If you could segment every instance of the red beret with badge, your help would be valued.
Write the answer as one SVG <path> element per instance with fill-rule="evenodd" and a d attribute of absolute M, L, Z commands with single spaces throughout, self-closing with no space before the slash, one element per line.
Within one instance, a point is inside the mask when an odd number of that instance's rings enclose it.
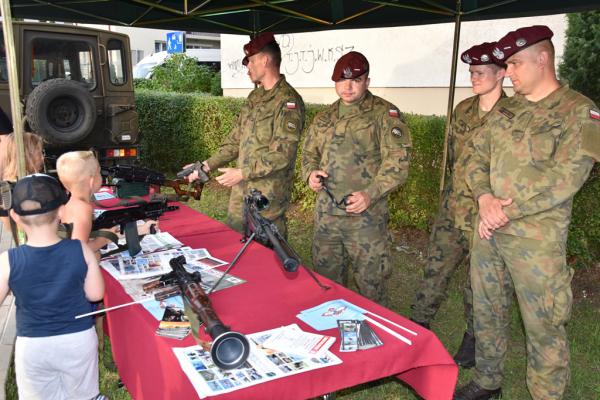
<path fill-rule="evenodd" d="M 537 25 L 529 27 L 521 28 L 510 32 L 498 41 L 496 47 L 493 49 L 492 54 L 495 59 L 500 62 L 504 62 L 514 54 L 528 47 L 544 40 L 548 40 L 553 37 L 553 33 L 547 26 L 541 25 Z"/>
<path fill-rule="evenodd" d="M 495 64 L 499 65 L 504 66 L 504 64 L 497 61 L 492 55 L 493 50 L 497 44 L 497 42 L 484 42 L 484 43 L 476 45 L 463 52 L 461 55 L 461 60 L 465 63 L 472 65 L 484 65 Z"/>
<path fill-rule="evenodd" d="M 244 45 L 243 49 L 245 56 L 242 61 L 242 63 L 245 67 L 248 63 L 250 57 L 260 52 L 266 45 L 271 43 L 276 42 L 274 36 L 272 32 L 264 32 L 253 38 L 248 43 Z"/>
<path fill-rule="evenodd" d="M 369 70 L 369 63 L 365 56 L 359 52 L 351 51 L 340 58 L 335 65 L 332 76 L 332 80 L 335 82 L 345 79 L 354 79 L 368 72 Z"/>

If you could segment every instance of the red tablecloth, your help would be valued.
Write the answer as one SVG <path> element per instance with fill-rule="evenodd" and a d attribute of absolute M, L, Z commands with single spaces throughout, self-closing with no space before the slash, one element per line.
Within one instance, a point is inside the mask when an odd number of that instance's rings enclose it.
<path fill-rule="evenodd" d="M 221 320 L 233 330 L 244 333 L 252 333 L 294 323 L 309 332 L 314 330 L 295 317 L 300 311 L 328 301 L 341 298 L 418 332 L 418 336 L 409 335 L 413 341 L 413 346 L 407 345 L 377 327 L 371 326 L 384 342 L 384 346 L 364 351 L 338 353 L 339 345 L 332 346 L 332 351 L 343 360 L 342 364 L 323 368 L 264 383 L 215 397 L 219 399 L 304 399 L 314 397 L 363 383 L 394 375 L 410 385 L 425 399 L 451 399 L 458 373 L 458 368 L 436 336 L 431 332 L 347 289 L 324 278 L 319 279 L 333 287 L 325 292 L 318 287 L 303 268 L 294 273 L 285 272 L 273 252 L 257 243 L 251 243 L 231 272 L 248 282 L 210 295 L 214 309 Z M 172 348 L 190 346 L 196 344 L 191 336 L 182 341 L 155 336 L 158 323 L 140 304 L 106 313 L 114 358 L 121 379 L 134 399 L 180 400 L 197 398 L 196 392 L 179 366 Z M 161 230 L 167 231 L 185 244 L 196 248 L 205 247 L 216 257 L 230 262 L 241 247 L 240 235 L 219 222 L 182 205 L 179 210 L 166 213 L 160 220 Z M 106 285 L 105 306 L 109 307 L 131 301 L 118 282 L 105 272 Z M 320 333 L 338 337 L 337 328 Z"/>

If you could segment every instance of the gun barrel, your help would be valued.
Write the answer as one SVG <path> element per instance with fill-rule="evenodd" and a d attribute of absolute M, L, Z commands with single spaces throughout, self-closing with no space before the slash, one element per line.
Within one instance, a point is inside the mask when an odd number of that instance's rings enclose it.
<path fill-rule="evenodd" d="M 265 226 L 264 231 L 273 247 L 273 249 L 278 257 L 281 261 L 285 270 L 289 272 L 294 272 L 298 269 L 299 261 L 293 252 L 289 247 L 285 241 L 276 236 L 269 226 Z"/>
<path fill-rule="evenodd" d="M 211 357 L 216 366 L 222 369 L 232 369 L 237 368 L 243 364 L 247 359 L 250 351 L 250 345 L 247 338 L 243 334 L 232 331 L 220 321 L 214 310 L 208 297 L 200 285 L 192 279 L 192 275 L 186 271 L 184 265 L 186 262 L 185 255 L 170 259 L 170 264 L 175 274 L 177 283 L 180 288 L 186 302 L 198 316 L 205 326 L 208 333 L 213 340 L 211 351 Z"/>

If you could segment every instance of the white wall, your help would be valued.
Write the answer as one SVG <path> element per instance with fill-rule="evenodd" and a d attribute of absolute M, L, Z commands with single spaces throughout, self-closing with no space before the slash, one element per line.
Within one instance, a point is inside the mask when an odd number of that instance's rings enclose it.
<path fill-rule="evenodd" d="M 450 70 L 454 24 L 437 24 L 420 26 L 330 31 L 279 35 L 275 36 L 282 49 L 282 71 L 290 83 L 297 88 L 307 102 L 321 102 L 325 99 L 335 99 L 331 74 L 336 61 L 342 55 L 352 50 L 359 51 L 369 58 L 371 85 L 375 92 L 386 92 L 392 96 L 400 92 L 418 96 L 414 88 L 429 88 L 430 93 L 437 93 L 431 109 L 427 109 L 427 100 L 418 101 L 419 109 L 410 109 L 410 101 L 408 112 L 424 112 L 428 114 L 445 114 L 445 106 L 440 107 L 439 97 L 445 97 L 441 104 L 446 100 L 450 77 Z M 541 24 L 548 25 L 555 33 L 553 41 L 557 50 L 557 61 L 562 55 L 565 39 L 566 19 L 563 15 L 469 22 L 462 24 L 459 54 L 473 45 L 488 41 L 495 41 L 510 31 L 520 27 Z M 253 87 L 246 74 L 246 68 L 241 65 L 243 45 L 249 41 L 248 35 L 221 35 L 222 83 L 225 95 L 243 96 Z M 457 76 L 457 87 L 470 87 L 467 65 L 459 61 Z M 394 101 L 400 108 L 401 101 Z"/>

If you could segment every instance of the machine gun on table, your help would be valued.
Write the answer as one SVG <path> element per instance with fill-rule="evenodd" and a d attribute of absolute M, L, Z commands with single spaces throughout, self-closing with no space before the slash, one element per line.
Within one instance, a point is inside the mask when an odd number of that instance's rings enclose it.
<path fill-rule="evenodd" d="M 178 200 L 187 201 L 190 196 L 196 200 L 200 200 L 204 184 L 209 179 L 203 180 L 199 180 L 189 183 L 184 179 L 179 178 L 174 180 L 167 179 L 163 173 L 141 167 L 129 165 L 118 165 L 114 166 L 105 166 L 101 167 L 101 174 L 106 185 L 111 185 L 119 187 L 123 182 L 128 182 L 143 183 L 151 185 L 156 185 L 165 187 L 169 187 L 175 190 Z"/>
<path fill-rule="evenodd" d="M 182 295 L 186 306 L 186 311 L 191 310 L 194 315 L 188 317 L 190 321 L 196 320 L 204 324 L 206 331 L 213 340 L 210 352 L 214 364 L 222 369 L 232 369 L 240 367 L 247 360 L 250 350 L 250 345 L 248 340 L 243 334 L 232 331 L 222 323 L 216 314 L 207 295 L 200 284 L 201 276 L 199 272 L 190 273 L 185 268 L 186 260 L 184 255 L 170 259 L 170 265 L 173 271 L 163 276 L 159 279 L 148 283 L 143 286 L 144 291 L 149 291 L 161 287 L 165 289 L 155 294 L 155 299 L 160 300 L 177 295 Z M 192 321 L 192 326 L 200 326 Z"/>
<path fill-rule="evenodd" d="M 102 229 L 109 229 L 115 226 L 120 226 L 120 232 L 125 234 L 127 245 L 127 249 L 131 256 L 138 254 L 141 250 L 137 228 L 137 220 L 156 220 L 166 212 L 177 210 L 179 206 L 169 206 L 166 199 L 160 200 L 152 200 L 132 206 L 106 210 L 101 213 L 92 223 L 92 231 L 98 231 Z M 152 226 L 150 232 L 155 234 L 154 226 Z"/>

